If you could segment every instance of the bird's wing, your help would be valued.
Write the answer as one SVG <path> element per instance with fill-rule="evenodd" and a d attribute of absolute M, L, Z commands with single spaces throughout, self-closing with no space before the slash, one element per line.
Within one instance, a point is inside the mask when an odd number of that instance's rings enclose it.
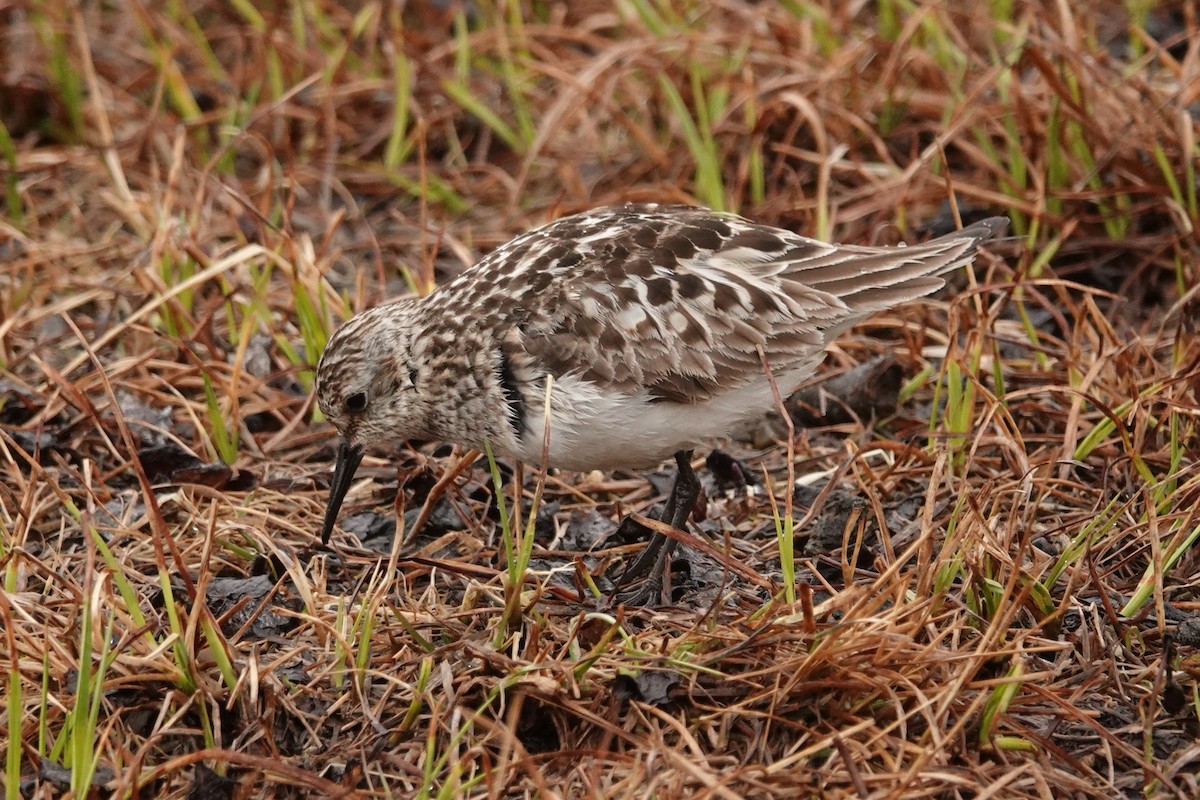
<path fill-rule="evenodd" d="M 995 232 L 989 228 L 970 228 L 923 245 L 895 248 L 868 248 L 831 245 L 701 208 L 626 206 L 571 216 L 516 240 L 478 265 L 492 273 L 483 284 L 501 289 L 511 307 L 491 310 L 500 326 L 513 322 L 505 343 L 521 373 L 575 374 L 597 385 L 677 403 L 697 403 L 756 379 L 761 373 L 760 347 L 776 375 L 815 360 L 831 338 L 874 312 L 934 291 L 944 283 L 937 275 L 971 260 L 977 243 Z"/>

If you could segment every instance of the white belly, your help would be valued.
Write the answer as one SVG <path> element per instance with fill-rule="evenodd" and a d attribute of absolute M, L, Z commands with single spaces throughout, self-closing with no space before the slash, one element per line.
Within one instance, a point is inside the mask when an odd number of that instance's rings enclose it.
<path fill-rule="evenodd" d="M 683 404 L 655 400 L 646 392 L 631 394 L 602 388 L 581 378 L 568 376 L 554 382 L 552 391 L 548 466 L 577 471 L 651 467 L 667 459 L 677 451 L 697 448 L 770 411 L 776 405 L 766 376 L 703 403 Z M 528 431 L 512 455 L 529 465 L 541 464 L 544 436 L 542 403 L 529 403 Z M 812 375 L 812 365 L 778 376 L 779 389 L 786 396 L 794 387 Z"/>

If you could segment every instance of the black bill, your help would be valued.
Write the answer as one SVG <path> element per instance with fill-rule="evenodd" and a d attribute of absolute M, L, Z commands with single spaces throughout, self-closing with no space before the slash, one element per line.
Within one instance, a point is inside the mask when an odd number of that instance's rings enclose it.
<path fill-rule="evenodd" d="M 363 449 L 342 440 L 337 451 L 336 464 L 321 533 L 322 544 L 327 544 L 338 516 L 339 511 L 358 467 L 363 457 Z"/>

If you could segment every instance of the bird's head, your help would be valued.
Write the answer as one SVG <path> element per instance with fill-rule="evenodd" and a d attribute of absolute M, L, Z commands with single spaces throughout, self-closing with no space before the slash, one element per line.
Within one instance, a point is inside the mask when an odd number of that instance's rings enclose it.
<path fill-rule="evenodd" d="M 316 381 L 317 402 L 322 412 L 337 430 L 341 438 L 321 535 L 323 543 L 327 542 L 344 498 L 366 449 L 371 446 L 422 435 L 424 425 L 421 403 L 414 402 L 416 371 L 410 348 L 414 326 L 414 305 L 412 301 L 400 301 L 365 311 L 346 322 L 330 339 L 318 365 Z"/>

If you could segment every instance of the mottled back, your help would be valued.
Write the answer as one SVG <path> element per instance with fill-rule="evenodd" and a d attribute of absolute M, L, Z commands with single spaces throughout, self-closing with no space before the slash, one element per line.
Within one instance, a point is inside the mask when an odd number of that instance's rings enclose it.
<path fill-rule="evenodd" d="M 545 374 L 577 376 L 603 387 L 677 403 L 700 403 L 761 376 L 759 346 L 777 374 L 814 360 L 833 337 L 870 314 L 941 288 L 940 274 L 971 260 L 977 243 L 997 233 L 1003 220 L 992 220 L 926 244 L 904 248 L 837 247 L 727 214 L 680 206 L 630 205 L 601 209 L 568 217 L 519 237 L 495 251 L 424 301 L 437 311 L 425 318 L 467 319 L 496 332 L 516 380 L 526 382 Z"/>

